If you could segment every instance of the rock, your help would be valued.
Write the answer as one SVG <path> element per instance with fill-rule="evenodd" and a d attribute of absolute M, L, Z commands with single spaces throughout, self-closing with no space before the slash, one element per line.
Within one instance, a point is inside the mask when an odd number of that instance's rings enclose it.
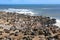
<path fill-rule="evenodd" d="M 8 12 L 0 12 L 0 40 L 60 40 L 60 28 L 58 26 L 54 25 L 56 23 L 56 19 L 52 18 L 52 19 L 49 17 L 44 16 L 46 17 L 43 16 L 32 16 L 21 14 Z"/>

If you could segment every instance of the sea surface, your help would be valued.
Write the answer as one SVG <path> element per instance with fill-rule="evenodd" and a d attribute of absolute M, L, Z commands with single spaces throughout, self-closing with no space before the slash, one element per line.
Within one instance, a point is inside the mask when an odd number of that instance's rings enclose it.
<path fill-rule="evenodd" d="M 0 11 L 4 11 L 17 12 L 22 12 L 20 11 L 25 12 L 26 11 L 27 13 L 27 11 L 31 12 L 31 15 L 39 16 L 43 15 L 41 16 L 50 16 L 48 17 L 56 18 L 57 23 L 55 24 L 58 26 L 60 26 L 60 4 L 19 4 L 21 5 L 17 4 L 13 5 L 9 4 L 11 5 L 0 5 Z"/>

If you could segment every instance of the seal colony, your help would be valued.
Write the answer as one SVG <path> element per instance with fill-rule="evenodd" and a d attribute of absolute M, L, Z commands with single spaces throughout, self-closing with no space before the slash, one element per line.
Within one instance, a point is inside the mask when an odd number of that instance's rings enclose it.
<path fill-rule="evenodd" d="M 0 12 L 0 40 L 60 40 L 60 28 L 58 26 L 54 25 L 56 23 L 56 19 L 52 18 L 52 20 L 50 17 L 40 16 L 32 16 L 21 14 L 8 12 Z"/>

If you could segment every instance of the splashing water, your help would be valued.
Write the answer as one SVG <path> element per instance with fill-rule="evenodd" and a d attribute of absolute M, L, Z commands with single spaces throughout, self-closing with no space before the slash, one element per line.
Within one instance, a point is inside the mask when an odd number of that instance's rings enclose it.
<path fill-rule="evenodd" d="M 29 9 L 19 9 L 9 8 L 7 9 L 1 9 L 0 11 L 10 12 L 14 13 L 25 14 L 25 15 L 29 15 L 33 16 L 34 14 L 34 12 Z"/>
<path fill-rule="evenodd" d="M 56 22 L 55 26 L 56 24 L 60 29 L 60 20 L 58 19 L 57 18 Z"/>

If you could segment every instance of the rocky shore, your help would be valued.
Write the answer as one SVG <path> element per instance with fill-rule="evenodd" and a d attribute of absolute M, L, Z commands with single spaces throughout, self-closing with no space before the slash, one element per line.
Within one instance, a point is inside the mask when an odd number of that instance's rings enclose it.
<path fill-rule="evenodd" d="M 8 12 L 0 12 L 0 40 L 60 40 L 60 28 L 58 26 L 54 25 L 56 23 L 56 19 L 54 18 L 51 19 L 50 17 L 40 16 L 32 16 L 21 14 Z"/>

